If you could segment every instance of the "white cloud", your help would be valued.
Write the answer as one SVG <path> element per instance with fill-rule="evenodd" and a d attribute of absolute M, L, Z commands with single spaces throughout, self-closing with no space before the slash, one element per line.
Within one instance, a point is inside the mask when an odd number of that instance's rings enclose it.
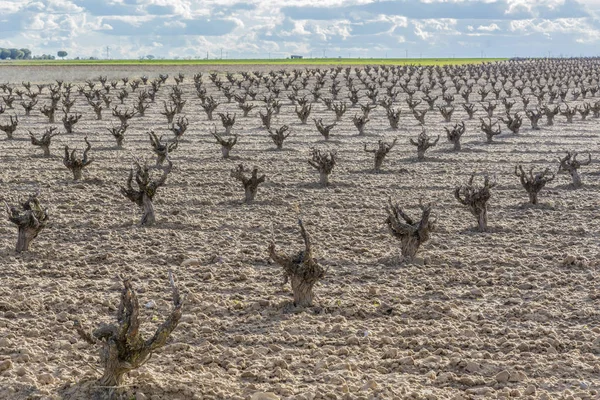
<path fill-rule="evenodd" d="M 187 26 L 184 22 L 180 21 L 165 21 L 163 25 L 166 27 L 174 29 L 182 29 L 186 27 Z"/>
<path fill-rule="evenodd" d="M 413 21 L 415 35 L 425 41 L 432 43 L 439 39 L 446 38 L 450 35 L 460 35 L 461 33 L 456 29 L 457 23 L 457 19 L 447 19 L 431 19 L 417 20 Z"/>
<path fill-rule="evenodd" d="M 44 18 L 43 19 L 41 15 L 36 15 L 28 22 L 26 22 L 25 27 L 26 29 L 35 30 L 39 30 L 44 29 L 45 25 Z"/>
<path fill-rule="evenodd" d="M 46 12 L 55 13 L 65 14 L 69 14 L 80 13 L 85 11 L 85 9 L 76 5 L 72 2 L 68 0 L 46 0 Z"/>
<path fill-rule="evenodd" d="M 9 1 L 3 0 L 5 1 L 0 1 L 0 13 L 5 14 L 10 14 L 14 13 L 18 11 L 22 8 L 23 4 L 22 2 L 13 1 Z"/>
<path fill-rule="evenodd" d="M 423 40 L 427 41 L 428 40 L 431 38 L 432 38 L 432 34 L 424 30 L 420 24 L 415 24 L 415 32 L 416 36 L 417 36 Z"/>
<path fill-rule="evenodd" d="M 523 34 L 527 34 L 538 33 L 550 37 L 554 34 L 573 35 L 574 39 L 577 43 L 590 43 L 597 42 L 600 37 L 600 30 L 591 25 L 586 19 L 580 18 L 561 18 L 553 20 L 543 20 L 533 19 L 527 20 L 511 21 L 509 26 L 510 31 Z"/>
<path fill-rule="evenodd" d="M 303 35 L 301 36 L 306 36 L 311 35 L 309 31 L 305 29 L 305 25 L 308 23 L 305 21 L 295 21 L 294 24 L 294 28 L 291 32 L 292 34 Z"/>
<path fill-rule="evenodd" d="M 328 25 L 319 24 L 314 27 L 314 33 L 320 37 L 322 41 L 327 41 L 333 36 L 337 36 L 343 39 L 347 38 L 351 35 L 349 30 L 347 21 L 338 21 L 333 24 L 326 24 Z"/>
<path fill-rule="evenodd" d="M 479 25 L 477 29 L 478 31 L 491 32 L 495 31 L 500 30 L 499 26 L 495 23 L 493 23 L 489 25 Z"/>
<path fill-rule="evenodd" d="M 545 8 L 550 10 L 554 10 L 560 7 L 565 5 L 565 0 L 506 0 L 508 5 L 507 14 L 515 13 L 521 10 L 526 10 L 535 16 L 540 8 Z M 597 0 L 588 0 L 591 3 Z"/>

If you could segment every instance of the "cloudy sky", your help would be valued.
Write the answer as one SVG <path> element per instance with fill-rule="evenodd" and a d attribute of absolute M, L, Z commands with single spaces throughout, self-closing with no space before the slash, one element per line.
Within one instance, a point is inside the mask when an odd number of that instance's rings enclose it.
<path fill-rule="evenodd" d="M 209 57 L 238 58 L 283 58 L 293 54 L 316 57 L 433 57 L 465 57 L 562 56 L 598 55 L 600 46 L 600 0 L 297 0 L 14 0 L 0 0 L 0 47 L 30 48 L 35 55 L 66 50 L 70 57 L 105 57 L 108 45 L 110 58 L 137 58 L 148 54 L 166 58 Z"/>

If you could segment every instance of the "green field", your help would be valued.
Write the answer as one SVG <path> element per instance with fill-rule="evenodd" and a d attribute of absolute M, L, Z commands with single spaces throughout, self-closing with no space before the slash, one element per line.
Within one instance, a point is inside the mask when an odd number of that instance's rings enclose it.
<path fill-rule="evenodd" d="M 0 62 L 0 65 L 22 65 L 27 66 L 42 65 L 46 66 L 75 65 L 188 65 L 304 65 L 363 65 L 367 64 L 376 65 L 446 65 L 475 64 L 485 62 L 505 61 L 505 58 L 385 58 L 307 58 L 303 59 L 234 59 L 188 60 L 95 60 L 28 60 L 8 61 Z"/>

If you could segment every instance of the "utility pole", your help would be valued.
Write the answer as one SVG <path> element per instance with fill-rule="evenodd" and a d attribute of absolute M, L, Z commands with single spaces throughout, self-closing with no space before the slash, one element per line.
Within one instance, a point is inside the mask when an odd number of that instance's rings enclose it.
<path fill-rule="evenodd" d="M 221 55 L 220 56 L 221 61 L 223 58 L 223 48 L 221 48 L 220 51 Z"/>
<path fill-rule="evenodd" d="M 108 59 L 110 58 L 109 54 L 110 48 L 109 46 L 106 46 L 106 58 Z"/>
<path fill-rule="evenodd" d="M 408 50 L 407 49 L 405 50 L 406 58 L 408 58 Z"/>

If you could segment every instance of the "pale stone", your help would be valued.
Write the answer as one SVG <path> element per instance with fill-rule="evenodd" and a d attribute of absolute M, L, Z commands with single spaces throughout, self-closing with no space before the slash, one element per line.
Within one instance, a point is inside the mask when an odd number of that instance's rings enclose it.
<path fill-rule="evenodd" d="M 50 384 L 54 383 L 54 378 L 51 374 L 47 373 L 43 373 L 39 375 L 38 375 L 37 379 L 39 383 L 44 384 Z"/>
<path fill-rule="evenodd" d="M 257 392 L 252 395 L 251 400 L 280 400 L 280 397 L 271 392 Z"/>
<path fill-rule="evenodd" d="M 532 384 L 531 384 L 525 389 L 524 394 L 527 395 L 535 395 L 536 393 L 536 386 Z"/>
<path fill-rule="evenodd" d="M 510 375 L 508 371 L 504 370 L 503 370 L 495 376 L 495 378 L 498 383 L 504 383 L 509 381 Z"/>
<path fill-rule="evenodd" d="M 201 264 L 201 263 L 200 259 L 196 258 L 191 258 L 183 261 L 181 264 L 182 267 L 193 266 L 200 266 Z"/>
<path fill-rule="evenodd" d="M 1 362 L 0 363 L 0 373 L 12 368 L 12 361 L 10 360 L 5 360 Z"/>

